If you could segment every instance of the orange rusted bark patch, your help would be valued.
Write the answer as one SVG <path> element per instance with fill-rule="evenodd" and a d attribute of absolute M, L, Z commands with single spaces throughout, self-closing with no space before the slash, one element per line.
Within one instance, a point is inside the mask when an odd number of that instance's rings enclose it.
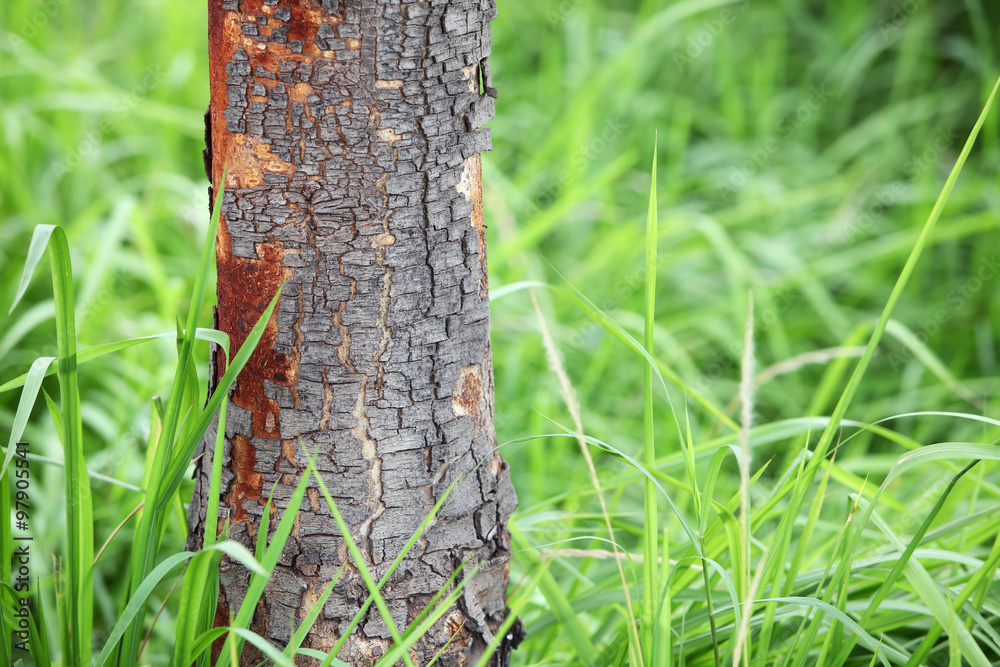
<path fill-rule="evenodd" d="M 238 435 L 233 437 L 231 442 L 232 452 L 231 469 L 235 476 L 235 480 L 230 484 L 229 491 L 228 505 L 233 508 L 232 523 L 243 523 L 247 521 L 246 513 L 243 507 L 243 502 L 248 499 L 260 502 L 263 485 L 263 477 L 254 468 L 256 461 L 256 450 L 246 436 Z"/>
<path fill-rule="evenodd" d="M 257 244 L 259 260 L 237 257 L 229 253 L 218 252 L 218 328 L 229 335 L 231 340 L 230 356 L 236 354 L 279 287 L 284 277 L 282 261 L 283 250 L 281 242 L 269 245 Z M 272 316 L 257 347 L 239 376 L 232 398 L 233 404 L 253 413 L 253 435 L 278 439 L 279 408 L 276 403 L 264 395 L 264 380 L 283 385 L 290 385 L 296 372 L 287 356 L 273 351 L 277 326 Z M 225 357 L 220 353 L 216 360 L 221 373 L 225 371 Z"/>
<path fill-rule="evenodd" d="M 283 4 L 290 10 L 290 18 L 285 21 L 275 19 L 257 28 L 261 35 L 270 35 L 278 26 L 287 26 L 287 42 L 302 41 L 301 53 L 293 52 L 286 43 L 259 41 L 241 32 L 241 23 L 272 13 L 275 7 L 263 4 L 263 0 L 241 0 L 241 12 L 223 10 L 223 0 L 209 0 L 210 111 L 212 126 L 212 182 L 216 192 L 219 187 L 223 166 L 227 165 L 227 188 L 256 187 L 262 183 L 262 173 L 282 173 L 290 176 L 295 167 L 279 160 L 262 149 L 258 143 L 244 134 L 228 131 L 223 114 L 228 105 L 226 67 L 239 47 L 243 49 L 251 66 L 276 71 L 278 61 L 312 62 L 328 58 L 334 52 L 321 52 L 313 39 L 322 23 L 337 25 L 343 21 L 339 16 L 329 14 L 314 0 L 297 0 Z M 313 91 L 307 87 L 289 90 L 291 101 L 302 102 Z M 273 88 L 274 79 L 255 77 L 254 82 Z M 307 109 L 307 118 L 312 113 Z"/>
<path fill-rule="evenodd" d="M 227 75 L 225 69 L 238 45 L 239 24 L 232 12 L 223 9 L 223 0 L 209 0 L 209 31 L 208 38 L 210 73 L 210 114 L 212 129 L 212 173 L 211 177 L 214 191 L 218 193 L 224 164 L 230 157 L 230 145 L 232 133 L 228 132 L 223 114 L 227 103 L 226 85 Z"/>
<path fill-rule="evenodd" d="M 231 621 L 228 602 L 225 589 L 220 587 L 219 596 L 217 604 L 216 612 L 213 623 L 213 627 L 227 627 Z M 227 639 L 226 634 L 215 640 L 212 644 L 210 664 L 216 664 Z"/>

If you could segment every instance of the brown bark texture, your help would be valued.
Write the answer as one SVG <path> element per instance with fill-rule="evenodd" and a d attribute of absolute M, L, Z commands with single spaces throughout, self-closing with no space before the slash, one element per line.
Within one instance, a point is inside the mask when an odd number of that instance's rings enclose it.
<path fill-rule="evenodd" d="M 426 664 L 451 639 L 437 665 L 475 664 L 504 618 L 510 546 L 506 523 L 516 503 L 507 465 L 497 454 L 493 422 L 493 389 L 479 152 L 491 149 L 489 130 L 480 128 L 494 113 L 488 65 L 493 0 L 209 0 L 211 85 L 206 166 L 216 191 L 227 168 L 217 245 L 218 281 L 217 327 L 231 337 L 234 354 L 283 280 L 286 284 L 276 313 L 254 355 L 231 390 L 225 437 L 220 522 L 230 522 L 230 537 L 253 549 L 263 509 L 273 486 L 272 531 L 307 463 L 303 448 L 319 452 L 315 463 L 378 579 L 453 480 L 467 478 L 382 591 L 399 630 L 410 624 L 466 557 L 481 567 L 458 603 L 410 653 L 417 665 Z M 318 489 L 310 488 L 291 537 L 257 610 L 252 629 L 281 646 L 340 567 L 348 564 L 304 646 L 329 651 L 369 595 Z M 392 643 L 386 625 L 373 605 L 338 657 L 352 665 L 371 665 Z M 217 623 L 226 623 L 244 599 L 249 573 L 227 558 L 223 562 Z M 213 446 L 203 447 L 190 514 L 192 546 L 197 548 L 204 521 Z M 511 642 L 506 639 L 493 664 L 507 665 Z M 224 371 L 225 357 L 214 352 L 213 381 Z M 243 664 L 256 664 L 261 656 L 248 646 Z"/>

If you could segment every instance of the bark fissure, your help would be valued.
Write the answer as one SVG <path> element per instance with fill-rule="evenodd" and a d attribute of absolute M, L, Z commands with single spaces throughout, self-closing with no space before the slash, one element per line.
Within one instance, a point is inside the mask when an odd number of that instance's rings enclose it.
<path fill-rule="evenodd" d="M 476 661 L 504 617 L 509 550 L 506 522 L 516 502 L 506 466 L 495 451 L 491 354 L 479 151 L 490 149 L 489 131 L 481 126 L 492 117 L 495 92 L 488 83 L 489 21 L 496 13 L 492 0 L 210 0 L 211 107 L 206 165 L 216 189 L 228 167 L 217 248 L 219 271 L 218 327 L 232 337 L 234 352 L 282 280 L 287 285 L 267 333 L 234 388 L 228 416 L 220 520 L 231 520 L 231 536 L 252 548 L 269 489 L 274 488 L 272 530 L 306 464 L 304 452 L 319 450 L 316 464 L 376 575 L 381 575 L 452 481 L 467 477 L 383 591 L 397 626 L 407 627 L 465 558 L 481 566 L 459 603 L 411 652 L 417 665 L 426 662 L 451 639 L 439 664 L 462 665 Z M 253 630 L 281 645 L 336 571 L 348 565 L 305 645 L 329 650 L 368 596 L 326 505 L 312 487 L 256 615 Z M 370 665 L 389 647 L 389 632 L 379 614 L 370 611 L 339 656 L 351 665 Z M 218 619 L 225 620 L 244 598 L 248 575 L 241 566 L 224 559 Z M 209 447 L 201 460 L 192 512 L 193 537 L 200 530 L 212 454 Z M 496 664 L 506 664 L 511 642 L 504 643 Z M 224 358 L 217 352 L 212 363 L 224 372 Z M 247 650 L 246 665 L 260 657 Z"/>

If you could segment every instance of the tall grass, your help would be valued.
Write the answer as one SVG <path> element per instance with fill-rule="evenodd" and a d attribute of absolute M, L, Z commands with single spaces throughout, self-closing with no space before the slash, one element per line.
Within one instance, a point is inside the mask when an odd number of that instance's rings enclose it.
<path fill-rule="evenodd" d="M 838 404 L 996 78 L 1000 9 L 994 3 L 804 2 L 768 3 L 624 0 L 547 3 L 500 1 L 491 65 L 501 93 L 493 126 L 494 152 L 483 157 L 499 433 L 518 494 L 510 605 L 529 629 L 514 664 L 640 664 L 643 648 L 644 542 L 658 532 L 661 587 L 669 592 L 671 651 L 675 665 L 731 664 L 740 626 L 746 626 L 750 664 L 948 664 L 961 650 L 959 625 L 996 663 L 997 464 L 987 459 L 957 478 L 977 449 L 952 444 L 945 458 L 908 466 L 899 459 L 943 442 L 991 446 L 997 437 L 998 353 L 996 182 L 1000 160 L 1000 126 L 988 119 L 899 297 L 849 404 Z M 10 0 L 0 6 L 0 288 L 5 308 L 13 299 L 36 224 L 62 225 L 73 257 L 83 447 L 92 489 L 95 539 L 115 534 L 93 571 L 94 653 L 99 654 L 119 619 L 135 526 L 149 433 L 158 429 L 149 396 L 169 396 L 177 361 L 175 313 L 187 312 L 205 230 L 201 115 L 207 101 L 204 5 L 193 0 L 143 3 L 45 3 Z M 18 402 L 45 392 L 61 401 L 55 363 L 41 362 L 21 392 L 0 393 L 0 430 L 21 431 L 32 444 L 32 486 L 47 501 L 34 509 L 37 553 L 57 553 L 66 525 L 62 445 L 46 411 L 18 412 Z M 36 357 L 59 357 L 50 287 L 35 280 L 11 317 L 0 320 L 0 381 L 28 374 Z M 172 588 L 179 565 L 147 597 L 142 660 L 176 665 L 181 635 L 191 647 L 203 624 L 177 612 L 181 604 L 213 608 L 197 589 Z M 753 420 L 746 439 L 753 467 L 742 477 L 738 410 L 747 291 L 755 297 Z M 650 345 L 645 302 L 650 132 L 658 128 L 656 301 Z M 644 367 L 653 361 L 656 467 L 647 467 Z M 158 560 L 180 553 L 186 536 L 181 521 L 164 523 Z M 59 659 L 56 606 L 49 603 L 36 628 Z M 52 564 L 35 560 L 39 591 L 54 603 Z M 741 480 L 749 487 L 751 541 L 739 522 Z M 658 524 L 644 521 L 649 477 L 656 481 Z M 114 349 L 95 345 L 158 331 L 167 335 Z M 740 572 L 760 585 L 746 616 Z M 529 282 L 548 331 L 540 336 L 535 304 L 518 290 Z M 184 573 L 199 579 L 212 563 L 197 556 Z M 53 166 L 78 153 L 82 163 L 60 175 Z M 129 99 L 152 66 L 157 84 Z M 678 415 L 665 408 L 663 384 L 670 386 Z M 193 358 L 204 359 L 208 341 L 196 338 Z M 929 574 L 941 597 L 928 587 L 914 561 Z M 0 524 L 0 550 L 11 544 Z"/>
<path fill-rule="evenodd" d="M 632 611 L 629 590 L 622 591 L 629 610 L 618 621 L 640 617 L 639 649 L 626 631 L 610 644 L 627 642 L 630 650 L 606 653 L 606 664 L 664 664 L 696 662 L 741 665 L 850 665 L 860 660 L 872 664 L 924 664 L 934 648 L 948 650 L 950 664 L 990 665 L 1000 659 L 1000 642 L 992 625 L 976 609 L 963 606 L 975 589 L 984 604 L 997 566 L 996 539 L 986 561 L 974 559 L 958 580 L 967 579 L 970 585 L 952 591 L 936 582 L 915 555 L 959 480 L 983 460 L 1000 461 L 1000 449 L 992 443 L 955 442 L 923 445 L 893 433 L 883 433 L 912 451 L 898 458 L 879 487 L 865 496 L 865 482 L 839 471 L 839 479 L 855 490 L 843 525 L 833 545 L 822 551 L 827 559 L 821 573 L 799 570 L 818 526 L 829 477 L 838 467 L 828 455 L 841 447 L 846 414 L 934 228 L 940 218 L 1000 88 L 998 78 L 913 246 L 856 366 L 814 446 L 810 450 L 812 419 L 804 421 L 809 430 L 802 450 L 757 506 L 750 505 L 751 491 L 768 464 L 751 474 L 753 367 L 755 333 L 753 297 L 748 298 L 746 333 L 742 348 L 740 449 L 727 444 L 715 450 L 699 494 L 697 451 L 711 452 L 714 444 L 689 445 L 680 440 L 687 481 L 666 475 L 655 453 L 653 426 L 653 376 L 660 371 L 653 354 L 657 257 L 655 149 L 646 243 L 646 291 L 643 347 L 578 291 L 559 292 L 642 357 L 645 460 L 643 464 L 607 443 L 582 435 L 583 439 L 608 451 L 635 470 L 619 482 L 643 481 L 641 614 Z M 936 460 L 957 471 L 906 543 L 874 510 L 893 480 L 915 467 Z M 670 553 L 678 554 L 661 593 L 657 558 L 662 524 L 656 508 L 657 492 L 666 494 L 658 479 L 693 500 L 700 533 L 685 547 L 667 552 L 664 538 L 664 566 Z M 568 612 L 570 603 L 545 573 L 532 580 L 552 606 L 554 619 L 571 635 L 577 661 L 592 662 L 591 640 L 581 636 L 579 616 Z M 721 466 L 730 447 L 736 456 L 740 491 L 726 502 L 715 501 L 714 491 Z M 885 535 L 892 549 L 888 556 L 858 562 L 859 548 L 870 523 Z M 701 582 L 706 606 L 685 605 L 675 654 L 672 648 L 671 600 L 692 600 Z M 710 568 L 727 588 L 733 605 L 719 609 L 712 604 Z M 545 343 L 563 386 L 567 382 L 543 318 L 539 317 Z M 954 572 L 963 559 L 953 548 L 933 552 Z M 932 619 L 931 634 L 917 640 L 905 638 L 917 627 L 921 616 Z M 502 289 L 501 296 L 549 285 L 527 280 Z M 998 524 L 989 509 L 980 515 L 987 536 L 996 534 Z M 968 528 L 961 518 L 938 530 L 940 536 Z M 952 412 L 949 417 L 1000 425 L 994 419 Z M 867 570 L 893 564 L 885 578 L 872 577 Z M 689 388 L 672 377 L 674 390 L 664 385 L 666 408 L 671 391 Z M 809 493 L 820 470 L 826 470 L 812 503 Z M 549 567 L 529 554 L 528 571 Z M 779 638 L 781 615 L 793 616 Z M 688 526 L 674 502 L 670 503 L 678 521 Z M 516 541 L 529 551 L 533 548 L 521 533 Z M 763 614 L 753 615 L 756 602 L 764 603 Z M 767 598 L 756 600 L 757 589 L 767 590 Z M 888 627 L 874 620 L 889 616 Z M 948 641 L 934 646 L 944 631 Z M 795 526 L 801 522 L 793 552 Z M 972 461 L 959 470 L 956 462 Z M 663 411 L 677 420 L 672 408 Z M 618 549 L 605 555 L 618 558 Z"/>
<path fill-rule="evenodd" d="M 148 336 L 77 351 L 73 307 L 74 288 L 67 235 L 59 226 L 37 226 L 11 310 L 16 308 L 47 248 L 52 269 L 58 356 L 39 358 L 28 373 L 0 385 L 0 392 L 21 388 L 21 396 L 4 460 L 0 501 L 1 557 L 11 563 L 15 508 L 26 506 L 31 492 L 10 493 L 7 471 L 46 462 L 38 457 L 27 458 L 16 447 L 38 395 L 43 378 L 57 365 L 60 404 L 44 395 L 64 450 L 66 538 L 58 554 L 54 581 L 59 647 L 49 646 L 44 618 L 53 616 L 51 597 L 28 575 L 29 589 L 11 587 L 10 571 L 6 571 L 0 603 L 0 654 L 6 660 L 30 658 L 36 665 L 59 664 L 72 667 L 138 664 L 152 628 L 145 621 L 154 591 L 179 566 L 187 564 L 180 578 L 180 605 L 175 642 L 167 660 L 172 666 L 208 665 L 213 641 L 225 636 L 225 643 L 215 665 L 237 664 L 248 641 L 276 664 L 291 667 L 298 654 L 320 659 L 323 665 L 345 664 L 336 657 L 350 630 L 328 654 L 300 647 L 341 574 L 331 580 L 287 646 L 277 647 L 250 630 L 253 614 L 289 537 L 308 486 L 315 482 L 324 497 L 371 596 L 349 626 L 354 629 L 373 602 L 396 642 L 378 664 L 391 665 L 400 660 L 413 667 L 408 649 L 454 606 L 476 568 L 456 571 L 452 580 L 403 634 L 397 628 L 379 591 L 429 526 L 454 487 L 448 488 L 377 584 L 311 459 L 273 530 L 269 529 L 265 508 L 254 555 L 237 542 L 217 538 L 227 394 L 258 343 L 281 295 L 280 287 L 229 364 L 208 401 L 203 401 L 192 352 L 196 337 L 217 342 L 229 358 L 229 339 L 218 331 L 196 328 L 213 258 L 223 192 L 218 193 L 197 272 L 186 327 L 176 333 L 178 359 L 173 384 L 165 404 L 153 398 L 143 488 L 134 488 L 142 500 L 125 522 L 138 514 L 128 565 L 128 584 L 114 625 L 93 661 L 94 574 L 94 513 L 90 489 L 91 476 L 84 455 L 77 364 L 162 337 Z M 161 545 L 165 522 L 176 515 L 183 481 L 197 446 L 218 414 L 211 482 L 202 551 L 164 554 Z M 230 626 L 215 628 L 219 565 L 224 556 L 240 563 L 252 572 L 247 592 Z M 11 632 L 23 617 L 26 599 L 33 605 L 22 629 L 30 626 L 27 656 L 14 643 Z M 101 553 L 122 536 L 120 524 L 102 548 Z M 228 531 L 228 521 L 221 529 L 223 538 Z"/>

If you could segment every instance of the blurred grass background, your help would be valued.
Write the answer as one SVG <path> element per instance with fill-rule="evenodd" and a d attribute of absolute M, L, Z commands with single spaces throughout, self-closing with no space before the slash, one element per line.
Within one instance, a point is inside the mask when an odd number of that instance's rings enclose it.
<path fill-rule="evenodd" d="M 642 332 L 643 237 L 654 132 L 658 132 L 660 229 L 656 356 L 721 409 L 736 395 L 747 289 L 757 300 L 756 359 L 761 370 L 807 353 L 865 342 L 851 333 L 875 319 L 999 71 L 1000 5 L 978 1 L 813 1 L 501 0 L 493 29 L 492 75 L 500 94 L 484 176 L 491 289 L 528 279 L 561 283 L 557 270 L 634 335 Z M 0 307 L 9 308 L 33 226 L 44 222 L 67 227 L 79 286 L 77 322 L 81 346 L 171 330 L 186 304 L 208 215 L 201 116 L 208 101 L 205 3 L 192 0 L 2 0 L 0 12 Z M 1000 124 L 992 114 L 894 317 L 898 324 L 884 343 L 847 417 L 864 422 L 921 409 L 997 415 L 1000 251 Z M 141 479 L 149 397 L 168 389 L 175 353 L 169 340 L 87 365 L 80 376 L 90 468 L 133 483 Z M 642 443 L 642 373 L 638 359 L 556 293 L 538 293 L 582 407 L 586 431 L 637 457 Z M 498 440 L 557 431 L 548 419 L 570 423 L 543 348 L 535 315 L 524 291 L 497 299 L 492 308 Z M 506 446 L 520 500 L 519 527 L 535 544 L 604 533 L 576 442 L 550 437 Z M 840 391 L 819 386 L 837 350 L 810 358 L 759 386 L 755 423 L 829 414 Z M 50 285 L 37 279 L 14 315 L 0 318 L 0 378 L 9 379 L 54 347 Z M 531 632 L 518 663 L 560 662 L 565 640 L 540 595 L 524 616 Z M 844 473 L 880 480 L 900 450 L 870 433 L 853 439 L 837 456 Z M 948 420 L 908 419 L 890 424 L 920 442 L 994 440 L 997 428 Z M 60 475 L 49 468 L 34 488 L 53 502 L 36 504 L 37 548 L 50 551 L 61 537 Z M 99 634 L 114 620 L 126 551 L 119 541 L 96 577 Z M 557 558 L 551 571 L 571 596 L 596 582 L 616 582 L 608 562 Z M 129 490 L 94 483 L 99 543 L 135 505 Z M 625 545 L 642 530 L 642 495 L 635 485 L 613 488 L 608 498 Z M 59 442 L 41 406 L 26 434 L 35 452 L 61 458 Z M 892 490 L 902 505 L 914 505 L 941 477 L 927 468 Z M 780 475 L 791 437 L 755 444 L 757 462 L 776 456 L 761 483 Z M 729 432 L 691 402 L 695 442 Z M 598 642 L 612 615 L 591 597 L 592 611 L 579 611 Z M 156 662 L 157 641 L 171 642 L 173 612 L 168 605 L 146 657 Z M 665 453 L 677 450 L 673 424 L 665 410 L 657 430 Z M 612 458 L 595 454 L 601 478 L 613 479 L 625 470 Z M 0 395 L 0 428 L 9 428 L 17 396 Z M 177 550 L 185 537 L 181 513 L 164 546 Z M 828 493 L 840 508 L 850 486 L 832 483 Z M 726 492 L 739 485 L 734 471 Z"/>

